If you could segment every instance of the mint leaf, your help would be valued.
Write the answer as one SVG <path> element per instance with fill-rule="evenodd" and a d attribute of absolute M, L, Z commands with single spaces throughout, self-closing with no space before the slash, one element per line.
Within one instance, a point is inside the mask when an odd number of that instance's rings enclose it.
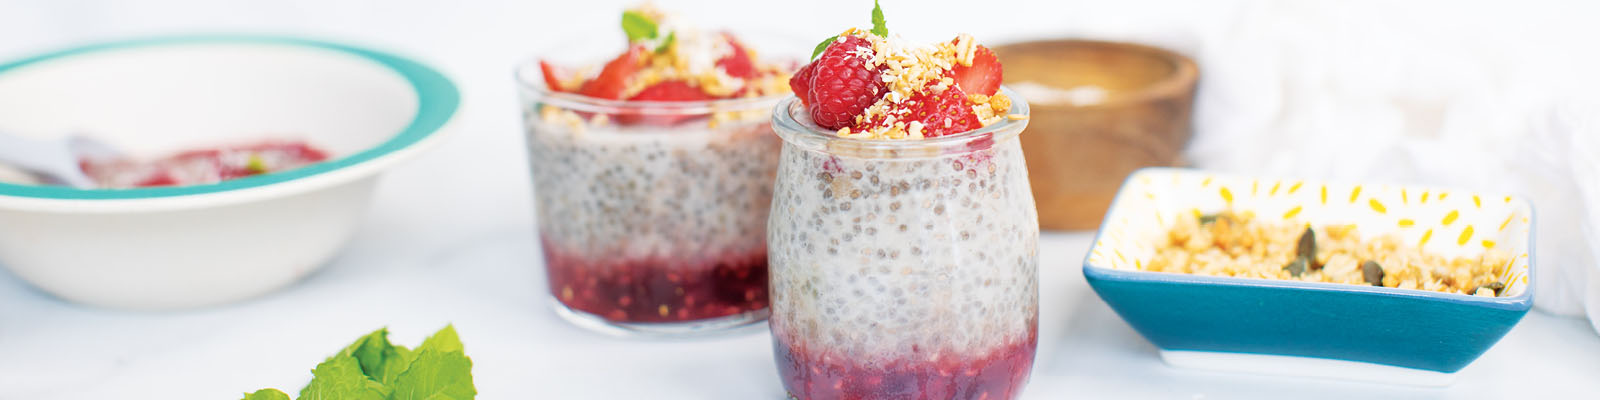
<path fill-rule="evenodd" d="M 441 352 L 463 352 L 464 350 L 457 334 L 452 325 L 448 325 L 442 328 L 432 336 L 428 338 L 417 348 L 416 352 L 421 353 L 429 350 L 433 350 Z"/>
<path fill-rule="evenodd" d="M 813 61 L 833 43 L 838 39 L 838 36 L 832 36 L 819 43 L 815 48 L 813 54 L 811 58 Z"/>
<path fill-rule="evenodd" d="M 872 11 L 872 21 L 873 27 L 871 31 L 872 33 L 881 37 L 887 37 L 888 35 L 885 18 L 882 10 L 877 0 L 874 0 L 874 8 Z"/>
<path fill-rule="evenodd" d="M 658 34 L 658 28 L 655 22 L 640 12 L 630 10 L 623 12 L 621 22 L 622 27 L 630 42 L 656 38 Z"/>
<path fill-rule="evenodd" d="M 471 361 L 460 350 L 447 352 L 436 350 L 425 343 L 419 350 L 419 355 L 409 368 L 399 376 L 392 387 L 391 400 L 469 400 L 474 398 L 476 393 L 471 374 Z"/>
<path fill-rule="evenodd" d="M 413 358 L 411 352 L 404 347 L 393 345 L 387 338 L 387 329 L 383 328 L 362 337 L 342 351 L 341 354 L 353 356 L 359 363 L 363 374 L 370 379 L 386 385 L 391 383 L 410 363 Z"/>
<path fill-rule="evenodd" d="M 299 400 L 383 400 L 387 397 L 383 385 L 369 379 L 363 374 L 359 361 L 353 356 L 341 354 L 330 358 L 316 367 L 313 371 L 314 378 L 299 394 Z"/>
<path fill-rule="evenodd" d="M 669 33 L 659 46 L 655 49 L 656 53 L 666 53 L 671 47 L 675 42 L 675 32 L 669 32 Z"/>
<path fill-rule="evenodd" d="M 242 400 L 290 400 L 289 396 L 283 392 L 276 389 L 262 389 L 252 393 L 246 393 Z"/>
<path fill-rule="evenodd" d="M 393 346 L 395 356 L 384 358 L 382 365 L 378 370 L 379 374 L 368 376 L 375 380 L 386 386 L 392 385 L 401 373 L 405 371 L 416 358 L 417 354 L 403 346 Z"/>

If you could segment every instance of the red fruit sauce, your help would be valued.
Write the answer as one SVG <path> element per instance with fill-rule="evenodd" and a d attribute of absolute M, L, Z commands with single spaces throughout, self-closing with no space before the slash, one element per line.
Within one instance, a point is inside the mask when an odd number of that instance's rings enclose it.
<path fill-rule="evenodd" d="M 114 159 L 85 159 L 80 161 L 80 167 L 102 187 L 117 188 L 189 185 L 206 184 L 302 167 L 311 164 L 329 159 L 327 152 L 300 141 L 268 141 L 251 144 L 191 150 L 152 160 Z"/>
<path fill-rule="evenodd" d="M 867 400 L 871 399 L 942 400 L 949 399 L 1004 400 L 1017 398 L 1029 377 L 1037 343 L 1037 332 L 1032 330 L 1026 339 L 1001 346 L 980 359 L 963 355 L 947 355 L 938 361 L 897 360 L 883 365 L 869 365 L 847 356 L 827 355 L 826 349 L 784 343 L 783 335 L 774 335 L 775 353 L 781 379 L 791 399 L 808 400 Z"/>
<path fill-rule="evenodd" d="M 563 253 L 548 241 L 542 239 L 550 288 L 556 299 L 568 308 L 597 316 L 613 322 L 634 323 L 666 323 L 687 322 L 723 317 L 761 310 L 768 306 L 768 274 L 767 255 L 764 250 L 748 254 L 730 255 L 694 266 L 682 260 L 650 259 L 595 259 Z"/>

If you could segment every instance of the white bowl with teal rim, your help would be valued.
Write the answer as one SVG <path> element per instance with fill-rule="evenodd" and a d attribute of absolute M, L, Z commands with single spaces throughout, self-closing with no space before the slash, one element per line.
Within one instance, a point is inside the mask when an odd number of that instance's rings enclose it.
<path fill-rule="evenodd" d="M 447 77 L 427 65 L 390 53 L 335 43 L 289 37 L 246 35 L 203 35 L 152 38 L 87 45 L 0 63 L 0 131 L 44 137 L 85 132 L 130 154 L 155 156 L 198 146 L 281 138 L 305 140 L 330 152 L 330 160 L 301 168 L 205 185 L 111 190 L 0 182 L 0 264 L 42 290 L 76 302 L 121 309 L 162 310 L 221 304 L 257 296 L 289 284 L 324 265 L 354 233 L 381 171 L 434 145 L 460 105 L 460 93 Z"/>
<path fill-rule="evenodd" d="M 1150 168 L 1131 174 L 1119 192 L 1084 263 L 1083 271 L 1091 287 L 1132 327 L 1157 347 L 1166 363 L 1182 367 L 1434 386 L 1452 383 L 1455 373 L 1483 354 L 1521 319 L 1531 306 L 1534 291 L 1529 278 L 1534 271 L 1532 206 L 1513 196 L 1422 186 L 1387 184 L 1356 184 L 1227 175 L 1180 169 Z M 1355 224 L 1363 236 L 1395 232 L 1406 243 L 1446 257 L 1471 256 L 1492 248 L 1508 252 L 1512 264 L 1498 280 L 1507 284 L 1498 298 L 1373 286 L 1179 274 L 1143 270 L 1174 220 L 1229 209 L 1254 211 L 1258 218 L 1301 219 L 1314 225 Z"/>

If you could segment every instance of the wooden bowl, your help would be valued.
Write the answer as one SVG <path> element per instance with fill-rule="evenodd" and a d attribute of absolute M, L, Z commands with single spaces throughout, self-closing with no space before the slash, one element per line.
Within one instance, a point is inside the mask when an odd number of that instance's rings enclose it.
<path fill-rule="evenodd" d="M 1124 178 L 1137 169 L 1152 166 L 1182 166 L 1181 151 L 1191 136 L 1192 105 L 1199 70 L 1193 60 L 1169 50 L 1128 43 L 1079 40 L 1044 40 L 1003 45 L 993 49 L 1005 66 L 1005 84 L 1020 93 L 1032 107 L 1030 127 L 1021 137 L 1042 229 L 1077 230 L 1097 228 Z"/>

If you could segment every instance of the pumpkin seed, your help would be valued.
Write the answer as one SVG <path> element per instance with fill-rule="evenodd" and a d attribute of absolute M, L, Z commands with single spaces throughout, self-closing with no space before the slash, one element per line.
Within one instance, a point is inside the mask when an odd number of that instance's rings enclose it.
<path fill-rule="evenodd" d="M 1504 283 L 1498 281 L 1485 284 L 1481 285 L 1476 288 L 1468 294 L 1476 293 L 1478 289 L 1487 288 L 1493 290 L 1496 296 L 1499 296 L 1501 292 L 1505 287 Z"/>
<path fill-rule="evenodd" d="M 1385 274 L 1381 266 L 1376 261 L 1368 260 L 1363 262 L 1361 266 L 1363 275 L 1365 281 L 1374 286 L 1383 286 L 1382 281 Z"/>
<path fill-rule="evenodd" d="M 1199 217 L 1199 223 L 1203 225 L 1212 223 L 1220 216 L 1217 214 L 1207 214 Z"/>
<path fill-rule="evenodd" d="M 1315 260 L 1316 252 L 1315 235 L 1313 230 L 1308 226 L 1299 239 L 1297 250 L 1297 256 L 1306 260 L 1309 267 L 1316 268 L 1313 261 Z"/>
<path fill-rule="evenodd" d="M 1307 269 L 1308 261 L 1303 257 L 1298 257 L 1283 268 L 1288 270 L 1293 277 L 1299 277 L 1303 275 Z"/>

